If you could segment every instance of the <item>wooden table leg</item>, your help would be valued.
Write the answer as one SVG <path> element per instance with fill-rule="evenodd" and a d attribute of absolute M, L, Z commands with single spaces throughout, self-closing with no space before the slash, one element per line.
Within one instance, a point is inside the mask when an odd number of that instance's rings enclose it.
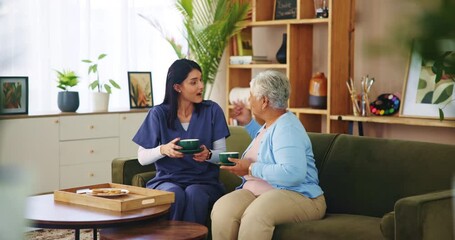
<path fill-rule="evenodd" d="M 75 240 L 80 240 L 80 229 L 75 229 Z"/>

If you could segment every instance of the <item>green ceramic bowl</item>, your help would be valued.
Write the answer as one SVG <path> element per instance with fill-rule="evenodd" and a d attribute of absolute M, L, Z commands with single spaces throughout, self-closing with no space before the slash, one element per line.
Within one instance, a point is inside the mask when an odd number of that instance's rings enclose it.
<path fill-rule="evenodd" d="M 223 152 L 219 153 L 219 158 L 222 166 L 223 165 L 233 166 L 236 164 L 228 160 L 229 156 L 231 158 L 239 158 L 239 152 Z"/>
<path fill-rule="evenodd" d="M 183 150 L 194 150 L 199 148 L 200 146 L 199 139 L 182 139 L 176 143 L 183 148 L 181 149 Z"/>

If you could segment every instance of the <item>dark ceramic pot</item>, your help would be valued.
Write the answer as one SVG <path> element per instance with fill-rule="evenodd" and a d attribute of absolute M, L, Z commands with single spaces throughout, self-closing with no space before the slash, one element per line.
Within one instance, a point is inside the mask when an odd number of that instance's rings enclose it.
<path fill-rule="evenodd" d="M 74 112 L 78 109 L 79 105 L 79 96 L 78 92 L 67 91 L 63 91 L 58 93 L 58 105 L 59 109 L 63 112 Z"/>

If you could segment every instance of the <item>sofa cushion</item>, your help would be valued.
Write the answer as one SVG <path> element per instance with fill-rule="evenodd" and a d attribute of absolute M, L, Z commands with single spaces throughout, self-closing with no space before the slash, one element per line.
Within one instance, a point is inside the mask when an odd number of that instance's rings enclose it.
<path fill-rule="evenodd" d="M 391 240 L 395 239 L 395 212 L 390 212 L 386 214 L 385 214 L 381 220 L 380 227 L 382 233 L 386 240 Z"/>
<path fill-rule="evenodd" d="M 324 240 L 334 240 L 338 239 L 347 240 L 345 239 L 354 240 L 362 240 L 369 239 L 367 240 L 383 239 L 379 226 L 381 220 L 380 218 L 364 216 L 344 214 L 327 214 L 322 220 L 308 221 L 296 224 L 295 223 L 278 225 L 274 230 L 273 239 L 299 240 L 301 239 Z"/>
<path fill-rule="evenodd" d="M 320 184 L 325 193 L 328 213 L 345 213 L 381 217 L 386 213 L 393 211 L 395 202 L 401 198 L 451 188 L 451 180 L 455 167 L 455 148 L 451 145 L 373 138 L 344 135 L 340 135 L 335 140 L 330 152 L 320 170 Z"/>

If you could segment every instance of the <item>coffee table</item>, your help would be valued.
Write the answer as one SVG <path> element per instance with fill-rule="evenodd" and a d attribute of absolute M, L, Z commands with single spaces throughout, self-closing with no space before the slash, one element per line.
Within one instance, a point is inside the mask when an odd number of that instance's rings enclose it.
<path fill-rule="evenodd" d="M 27 204 L 26 219 L 30 221 L 33 227 L 41 228 L 64 229 L 75 229 L 75 239 L 79 240 L 80 236 L 80 229 L 85 229 L 89 228 L 93 229 L 93 239 L 97 240 L 97 229 L 100 228 L 123 226 L 130 224 L 149 221 L 163 217 L 169 212 L 170 204 L 160 205 L 152 207 L 122 212 L 108 210 L 80 205 L 57 201 L 54 201 L 54 194 L 46 194 L 42 195 L 32 196 L 27 198 Z"/>

